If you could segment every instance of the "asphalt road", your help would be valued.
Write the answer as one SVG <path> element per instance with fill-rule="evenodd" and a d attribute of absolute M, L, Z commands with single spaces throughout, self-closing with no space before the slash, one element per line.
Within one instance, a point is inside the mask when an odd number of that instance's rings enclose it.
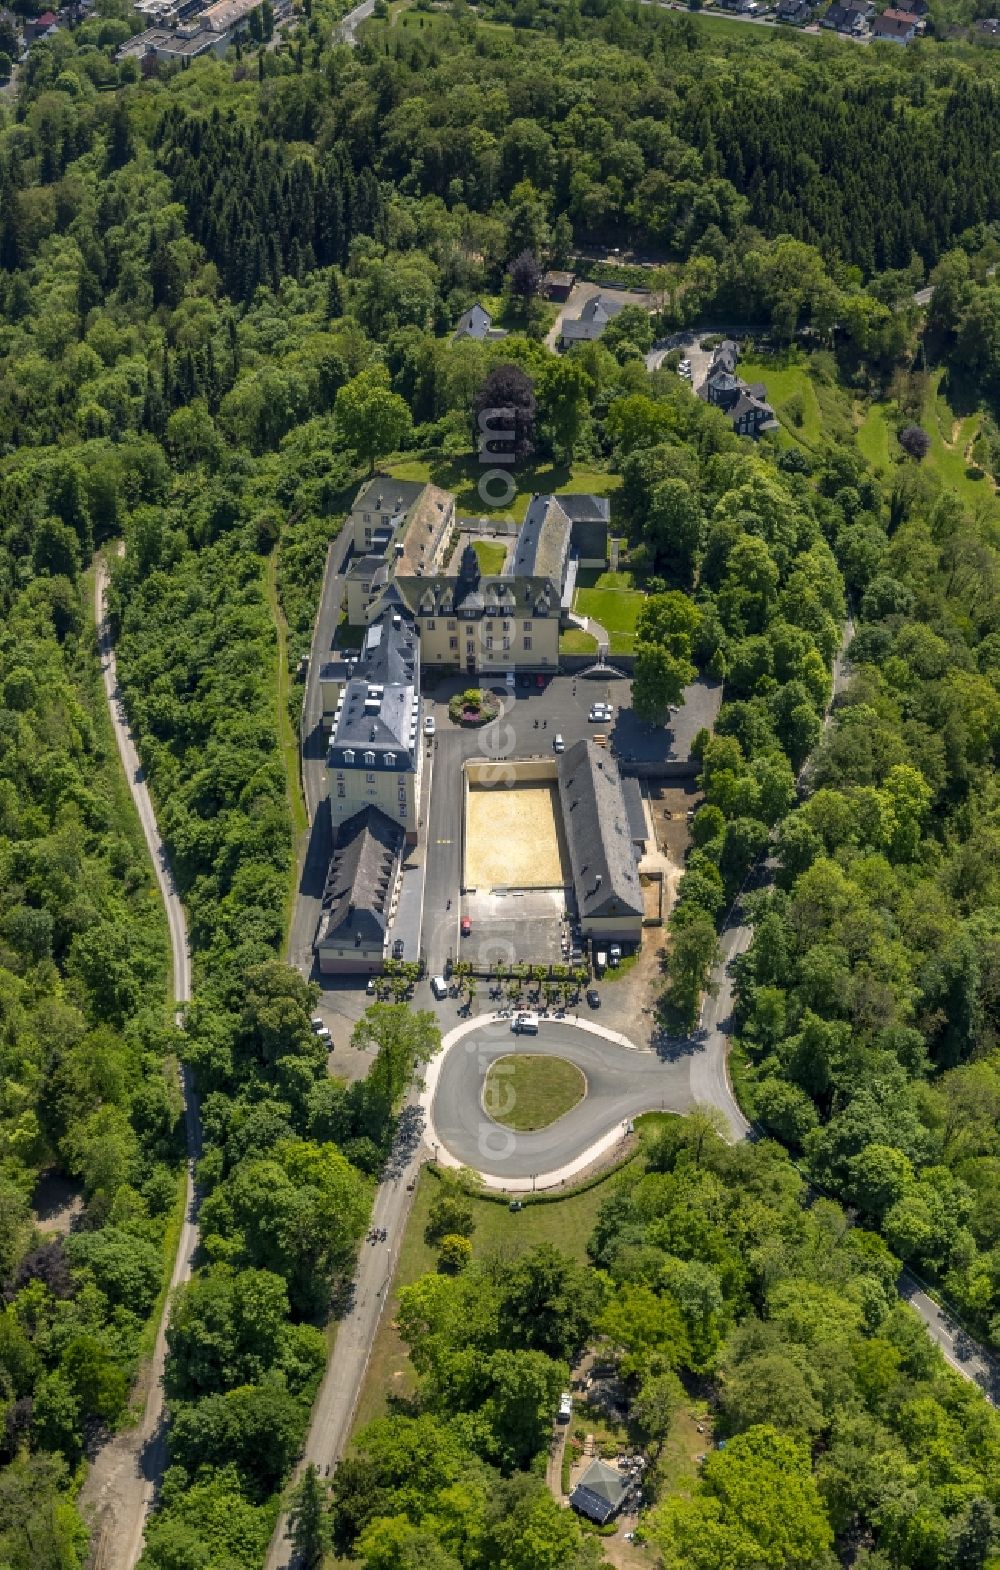
<path fill-rule="evenodd" d="M 151 1360 L 141 1379 L 147 1395 L 140 1424 L 115 1436 L 97 1455 L 81 1494 L 81 1505 L 95 1523 L 95 1570 L 132 1570 L 142 1551 L 145 1521 L 167 1463 L 163 1386 L 169 1306 L 178 1287 L 190 1278 L 198 1242 L 194 1167 L 202 1149 L 197 1101 L 186 1071 L 182 1069 L 187 1155 L 185 1211 L 170 1282 L 166 1311 L 161 1315 Z M 104 606 L 107 577 L 104 561 L 96 562 L 94 611 L 106 697 L 123 768 L 142 828 L 168 918 L 172 958 L 173 989 L 178 1023 L 191 993 L 190 959 L 184 910 L 174 884 L 142 768 L 122 704 L 114 649 Z"/>
<path fill-rule="evenodd" d="M 967 1333 L 956 1318 L 927 1294 L 918 1279 L 908 1270 L 904 1270 L 898 1284 L 899 1293 L 919 1315 L 948 1363 L 957 1371 L 979 1387 L 994 1407 L 1000 1404 L 1000 1362 L 988 1355 Z"/>
<path fill-rule="evenodd" d="M 374 6 L 374 0 L 363 0 L 362 4 L 358 5 L 343 18 L 335 30 L 338 40 L 347 44 L 352 47 L 357 43 L 356 30 L 359 24 L 373 14 Z"/>
<path fill-rule="evenodd" d="M 692 1100 L 687 1054 L 659 1056 L 656 1052 L 624 1047 L 580 1028 L 569 1020 L 542 1019 L 536 1036 L 514 1035 L 507 1020 L 484 1020 L 483 1026 L 453 1043 L 441 1065 L 430 1112 L 434 1135 L 461 1164 L 500 1179 L 547 1177 L 572 1164 L 616 1127 L 643 1112 L 661 1108 L 679 1113 L 689 1110 Z M 548 1054 L 573 1062 L 586 1076 L 587 1092 L 583 1100 L 548 1128 L 534 1132 L 515 1132 L 494 1121 L 483 1109 L 483 1090 L 488 1070 L 495 1059 L 516 1054 Z"/>

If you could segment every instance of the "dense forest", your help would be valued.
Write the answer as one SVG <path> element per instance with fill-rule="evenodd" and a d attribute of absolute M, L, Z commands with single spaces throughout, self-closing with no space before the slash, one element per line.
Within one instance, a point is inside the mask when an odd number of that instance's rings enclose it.
<path fill-rule="evenodd" d="M 160 1306 L 177 1232 L 182 1135 L 177 1064 L 179 1041 L 167 1008 L 169 957 L 164 919 L 138 822 L 133 816 L 109 723 L 90 620 L 90 581 L 79 570 L 92 539 L 87 495 L 55 457 L 36 469 L 27 493 L 5 478 L 2 553 L 18 582 L 7 598 L 0 635 L 0 1140 L 0 1558 L 12 1570 L 80 1563 L 87 1536 L 71 1505 L 71 1483 L 86 1449 L 125 1417 L 130 1387 Z"/>
<path fill-rule="evenodd" d="M 947 1369 L 895 1292 L 896 1262 L 876 1233 L 853 1226 L 835 1201 L 813 1199 L 785 1153 L 771 1142 L 729 1148 L 699 1116 L 670 1123 L 609 1190 L 588 1246 L 593 1268 L 576 1263 L 548 1243 L 510 1258 L 485 1249 L 460 1276 L 426 1275 L 401 1293 L 399 1327 L 420 1380 L 411 1409 L 375 1422 L 358 1437 L 356 1457 L 338 1468 L 326 1525 L 333 1545 L 369 1570 L 431 1565 L 437 1570 L 588 1570 L 601 1562 L 600 1542 L 557 1505 L 539 1478 L 513 1469 L 547 1448 L 553 1399 L 575 1354 L 593 1340 L 631 1394 L 634 1435 L 653 1459 L 643 1486 L 653 1502 L 641 1530 L 669 1570 L 715 1570 L 761 1564 L 831 1570 L 847 1554 L 874 1570 L 913 1565 L 981 1570 L 989 1557 L 1000 1450 L 1000 1421 L 976 1393 Z M 718 1394 L 715 1448 L 690 1494 L 673 1490 L 665 1445 L 677 1411 L 708 1374 Z M 472 1232 L 472 1213 L 460 1185 L 442 1184 L 428 1224 Z"/>
<path fill-rule="evenodd" d="M 0 971 L 4 997 L 0 1198 L 0 1562 L 14 1570 L 76 1570 L 86 1538 L 72 1505 L 86 1448 L 120 1420 L 167 1263 L 180 1157 L 176 1056 L 192 1066 L 203 1108 L 202 1255 L 170 1326 L 171 1464 L 142 1562 L 150 1570 L 249 1570 L 260 1565 L 326 1355 L 322 1325 L 342 1294 L 406 1082 L 437 1041 L 432 1019 L 384 1005 L 369 1012 L 357 1039 L 380 1050 L 366 1081 L 336 1083 L 308 1023 L 313 991 L 280 961 L 293 867 L 289 780 L 278 739 L 278 645 L 267 574 L 278 583 L 293 659 L 306 651 L 327 546 L 368 463 L 398 453 L 465 484 L 471 410 L 492 376 L 522 388 L 534 412 L 524 455 L 549 476 L 576 463 L 622 478 L 616 510 L 631 573 L 650 593 L 637 632 L 636 706 L 657 717 L 697 667 L 726 680 L 718 734 L 699 741 L 705 795 L 672 929 L 664 1013 L 676 1025 L 694 1018 L 724 913 L 762 851 L 775 846 L 777 888 L 756 898 L 757 940 L 739 969 L 740 1095 L 765 1130 L 788 1146 L 726 1151 L 706 1129 L 668 1132 L 607 1202 L 586 1267 L 542 1253 L 431 1278 L 409 1292 L 401 1321 L 420 1381 L 414 1412 L 382 1420 L 339 1474 L 328 1520 L 332 1543 L 373 1570 L 590 1567 L 600 1550 L 542 1488 L 538 1464 L 568 1360 L 595 1335 L 610 1347 L 655 1449 L 668 1430 L 682 1380 L 712 1380 L 729 1443 L 682 1505 L 662 1478 L 647 1532 L 668 1565 L 830 1566 L 836 1554 L 922 1570 L 986 1563 L 998 1477 L 996 1424 L 977 1394 L 957 1384 L 891 1291 L 900 1258 L 936 1276 L 983 1335 L 1000 1341 L 995 755 L 1000 719 L 994 533 L 914 461 L 873 476 L 844 423 L 814 449 L 786 433 L 754 449 L 645 354 L 656 333 L 710 318 L 758 323 L 780 344 L 808 327 L 828 373 L 865 395 L 932 354 L 971 398 L 992 399 L 975 459 L 996 473 L 1000 292 L 992 278 L 1000 203 L 996 59 L 944 47 L 896 56 L 782 39 L 712 41 L 693 20 L 637 6 L 561 7 L 497 28 L 457 6 L 414 27 L 371 25 L 354 51 L 335 44 L 321 3 L 282 46 L 144 79 L 113 51 L 139 24 L 116 0 L 99 0 L 96 16 L 34 46 L 0 112 Z M 93 549 L 120 536 L 111 594 L 122 687 L 191 929 L 197 991 L 182 1038 L 166 1023 L 164 929 L 107 730 L 85 585 Z M 652 252 L 650 305 L 561 360 L 543 345 L 551 308 L 512 289 L 510 263 L 627 244 Z M 29 1208 L 38 1174 L 50 1168 L 79 1182 L 83 1213 L 66 1239 L 40 1243 Z M 512 330 L 502 344 L 451 343 L 454 320 L 482 296 Z M 854 617 L 850 684 L 822 729 L 848 603 Z M 924 341 L 912 293 L 930 276 L 935 286 Z"/>

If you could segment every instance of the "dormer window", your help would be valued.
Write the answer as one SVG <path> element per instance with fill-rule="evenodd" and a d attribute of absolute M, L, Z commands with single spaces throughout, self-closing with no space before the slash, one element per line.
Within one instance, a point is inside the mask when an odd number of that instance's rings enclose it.
<path fill-rule="evenodd" d="M 344 753 L 344 763 L 347 765 L 353 765 L 355 758 L 355 754 L 353 749 L 347 749 Z"/>
<path fill-rule="evenodd" d="M 395 753 L 387 753 L 385 756 L 385 763 L 388 768 L 395 768 Z"/>
<path fill-rule="evenodd" d="M 368 751 L 364 755 L 364 762 L 366 767 L 369 768 L 374 767 L 376 760 L 374 752 Z"/>

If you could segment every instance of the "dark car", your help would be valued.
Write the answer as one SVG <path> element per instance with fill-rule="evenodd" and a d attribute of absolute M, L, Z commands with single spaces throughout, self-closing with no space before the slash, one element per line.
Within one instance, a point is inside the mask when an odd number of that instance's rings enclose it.
<path fill-rule="evenodd" d="M 522 690 L 531 688 L 531 677 L 528 675 L 523 673 L 517 676 L 517 684 Z"/>
<path fill-rule="evenodd" d="M 590 1007 L 595 1009 L 600 1007 L 600 993 L 595 989 L 589 989 L 586 994 L 587 1001 Z"/>
<path fill-rule="evenodd" d="M 510 1212 L 516 1213 L 522 1211 L 524 1207 L 523 1201 L 514 1199 L 510 1201 L 508 1208 Z"/>
<path fill-rule="evenodd" d="M 467 937 L 471 934 L 472 926 L 471 918 L 467 917 L 462 917 L 460 927 L 462 937 Z"/>
<path fill-rule="evenodd" d="M 394 959 L 398 960 L 403 958 L 404 950 L 404 940 L 400 939 L 396 939 L 393 944 L 392 954 Z"/>

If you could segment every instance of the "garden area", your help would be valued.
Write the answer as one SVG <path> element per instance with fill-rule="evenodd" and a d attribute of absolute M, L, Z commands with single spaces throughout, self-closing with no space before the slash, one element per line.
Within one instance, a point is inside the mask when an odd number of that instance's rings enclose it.
<path fill-rule="evenodd" d="M 487 691 L 477 688 L 469 688 L 453 696 L 448 704 L 449 716 L 454 723 L 468 727 L 476 727 L 484 725 L 495 719 L 499 712 L 499 701 L 494 695 Z"/>
<path fill-rule="evenodd" d="M 643 592 L 635 588 L 631 573 L 589 570 L 580 572 L 573 607 L 577 613 L 591 618 L 602 626 L 609 635 L 609 653 L 634 653 L 636 623 L 639 612 L 646 598 Z"/>

